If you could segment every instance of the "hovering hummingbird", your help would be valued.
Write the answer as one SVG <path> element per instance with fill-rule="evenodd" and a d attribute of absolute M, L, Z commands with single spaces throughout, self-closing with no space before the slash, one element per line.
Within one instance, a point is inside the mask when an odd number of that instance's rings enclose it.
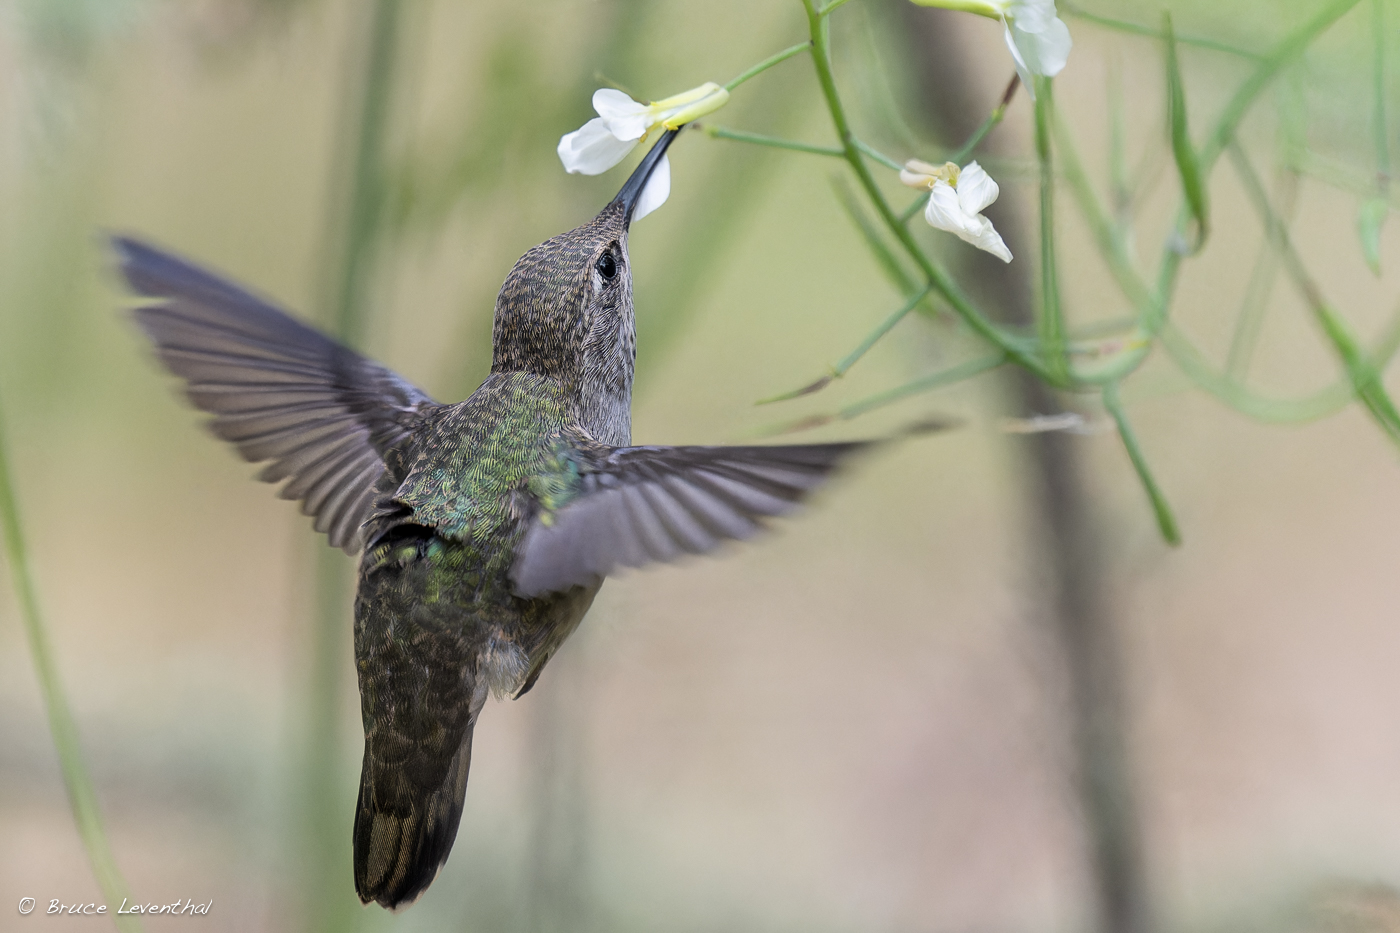
<path fill-rule="evenodd" d="M 676 132 L 665 134 L 597 217 L 528 251 L 507 275 L 495 306 L 492 372 L 469 399 L 440 404 L 405 380 L 220 277 L 132 238 L 114 239 L 122 273 L 145 302 L 133 312 L 166 367 L 186 381 L 189 400 L 213 416 L 209 427 L 250 462 L 271 461 L 258 478 L 286 482 L 279 496 L 297 501 L 334 546 L 362 555 L 354 611 L 354 641 L 366 744 L 353 831 L 355 886 L 361 900 L 397 909 L 427 889 L 450 852 L 462 813 L 474 727 L 488 694 L 523 696 L 587 611 L 605 576 L 617 569 L 711 551 L 724 539 L 747 539 L 769 517 L 786 513 L 864 443 L 775 446 L 629 446 L 635 336 L 627 231 L 638 200 Z"/>

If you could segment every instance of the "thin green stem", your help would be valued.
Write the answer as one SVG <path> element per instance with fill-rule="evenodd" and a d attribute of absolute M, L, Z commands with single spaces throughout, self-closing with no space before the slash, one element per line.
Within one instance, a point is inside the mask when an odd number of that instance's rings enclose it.
<path fill-rule="evenodd" d="M 860 345 L 837 364 L 833 370 L 833 375 L 838 378 L 843 377 L 872 347 L 917 306 L 932 289 L 931 285 L 926 284 L 902 306 L 883 321 L 864 339 Z"/>
<path fill-rule="evenodd" d="M 1066 14 L 1113 30 L 1158 39 L 1165 39 L 1165 33 L 1152 27 L 1091 13 L 1081 8 L 1076 4 L 1061 1 L 1058 8 Z M 1262 60 L 1265 56 L 1255 52 L 1234 46 L 1206 37 L 1177 35 L 1176 39 L 1179 43 L 1191 45 L 1256 61 Z"/>
<path fill-rule="evenodd" d="M 1119 397 L 1117 383 L 1108 383 L 1103 387 L 1102 396 L 1105 407 L 1117 426 L 1118 433 L 1151 503 L 1162 537 L 1169 544 L 1175 546 L 1181 543 L 1180 533 L 1171 508 L 1150 470 L 1135 433 L 1127 418 Z"/>
<path fill-rule="evenodd" d="M 811 48 L 811 41 L 806 41 L 793 46 L 778 53 L 758 63 L 724 85 L 725 89 L 731 92 L 741 85 L 759 74 Z"/>
<path fill-rule="evenodd" d="M 829 21 L 818 13 L 812 0 L 803 0 L 808 17 L 813 44 L 812 59 L 838 138 L 842 144 L 846 159 L 881 218 L 933 286 L 968 325 L 981 336 L 1001 349 L 1019 364 L 1042 377 L 1047 370 L 1040 360 L 1014 337 L 1004 332 L 981 314 L 948 274 L 931 260 L 918 246 L 892 209 L 869 171 L 849 124 L 836 87 L 831 67 L 829 40 Z"/>
<path fill-rule="evenodd" d="M 1263 183 L 1255 171 L 1247 156 L 1237 142 L 1231 141 L 1227 151 L 1247 194 L 1265 229 L 1266 236 L 1273 241 L 1282 259 L 1284 268 L 1294 283 L 1299 293 L 1314 313 L 1328 305 L 1321 293 L 1320 288 L 1307 270 L 1305 263 L 1293 243 L 1286 224 L 1274 209 L 1264 188 Z"/>
<path fill-rule="evenodd" d="M 914 395 L 967 380 L 999 367 L 1008 361 L 1007 353 L 998 353 L 973 360 L 950 369 L 938 372 L 871 396 L 840 409 L 838 416 L 843 420 L 850 419 Z"/>
<path fill-rule="evenodd" d="M 877 150 L 873 147 L 858 138 L 854 138 L 854 144 L 859 150 L 885 166 L 897 172 L 903 169 L 904 165 Z"/>
<path fill-rule="evenodd" d="M 1153 295 L 1135 268 L 1120 229 L 1112 223 L 1097 197 L 1074 144 L 1073 137 L 1056 110 L 1053 123 L 1055 147 L 1059 157 L 1062 174 L 1068 184 L 1082 215 L 1088 223 L 1103 256 L 1120 289 L 1137 310 L 1140 320 L 1150 321 L 1159 315 Z"/>
<path fill-rule="evenodd" d="M 9 464 L 3 428 L 0 424 L 0 516 L 6 553 L 35 672 L 40 686 L 50 731 L 57 753 L 75 823 L 94 874 L 118 929 L 138 933 L 143 929 L 138 919 L 130 915 L 117 916 L 115 912 L 130 895 L 105 834 L 93 784 L 84 761 L 76 724 L 60 679 L 52 645 L 29 564 L 27 549 Z"/>
<path fill-rule="evenodd" d="M 817 15 L 823 18 L 827 17 L 838 8 L 850 0 L 832 0 L 821 8 Z"/>
<path fill-rule="evenodd" d="M 1377 185 L 1375 174 L 1356 169 L 1353 165 L 1311 152 L 1305 152 L 1291 156 L 1288 167 L 1296 172 L 1335 190 L 1348 192 L 1362 198 L 1375 197 Z M 1383 198 L 1391 209 L 1400 211 L 1400 186 L 1391 186 Z"/>
<path fill-rule="evenodd" d="M 879 229 L 867 216 L 846 178 L 841 176 L 832 183 L 839 202 L 861 234 L 877 263 L 900 294 L 910 294 L 918 287 L 916 282 L 886 242 Z"/>
<path fill-rule="evenodd" d="M 1283 39 L 1236 91 L 1218 118 L 1214 128 L 1197 156 L 1201 178 L 1208 178 L 1215 163 L 1256 98 L 1269 84 L 1281 68 L 1306 49 L 1309 44 L 1361 1 L 1359 0 L 1333 0 L 1317 14 Z M 1177 232 L 1168 238 L 1164 246 L 1154 291 L 1154 300 L 1149 307 L 1152 316 L 1147 322 L 1149 331 L 1156 335 L 1165 324 L 1182 258 L 1189 212 L 1184 203 L 1177 213 L 1173 228 Z"/>
<path fill-rule="evenodd" d="M 824 388 L 834 380 L 841 378 L 881 339 L 900 321 L 918 306 L 932 289 L 931 285 L 926 284 L 902 306 L 883 321 L 849 354 L 827 374 L 800 388 L 771 397 L 759 400 L 756 404 L 763 405 L 784 401 L 816 393 Z"/>
<path fill-rule="evenodd" d="M 1226 106 L 1198 155 L 1204 178 L 1209 172 L 1258 94 L 1267 86 L 1281 68 L 1303 51 L 1315 39 L 1360 2 L 1360 0 L 1334 0 L 1316 15 L 1281 41 L 1237 91 Z"/>
<path fill-rule="evenodd" d="M 1121 228 L 1130 221 L 1129 212 L 1132 201 L 1132 194 L 1127 155 L 1125 106 L 1123 90 L 1121 60 L 1115 55 L 1109 60 L 1108 83 L 1109 157 L 1109 173 L 1113 212 L 1117 227 Z M 1058 137 L 1061 125 L 1057 118 L 1056 127 Z"/>
<path fill-rule="evenodd" d="M 701 131 L 711 138 L 723 139 L 787 150 L 838 158 L 845 158 L 844 149 L 822 146 L 794 141 L 708 124 L 704 124 Z"/>
<path fill-rule="evenodd" d="M 1166 323 L 1158 336 L 1158 342 L 1192 384 L 1212 395 L 1234 410 L 1259 421 L 1280 424 L 1299 424 L 1319 420 L 1339 412 L 1353 400 L 1350 383 L 1342 379 L 1312 395 L 1298 399 L 1276 399 L 1260 396 L 1228 376 L 1218 372 L 1193 344 L 1172 323 Z"/>
<path fill-rule="evenodd" d="M 1344 367 L 1357 397 L 1391 438 L 1400 444 L 1400 416 L 1380 380 L 1380 372 L 1360 349 L 1360 345 L 1344 321 L 1324 298 L 1318 285 L 1308 272 L 1290 237 L 1286 226 L 1274 210 L 1261 181 L 1238 143 L 1231 141 L 1229 154 L 1249 196 L 1270 236 L 1277 243 L 1284 266 L 1315 317 Z"/>
<path fill-rule="evenodd" d="M 1054 246 L 1055 242 L 1054 201 L 1055 176 L 1051 141 L 1053 114 L 1052 84 L 1048 79 L 1036 78 L 1039 93 L 1035 96 L 1035 142 L 1040 171 L 1041 298 L 1037 325 L 1043 353 L 1053 382 L 1064 386 L 1068 381 L 1068 362 L 1065 351 L 1065 335 L 1058 281 L 1058 267 Z"/>
<path fill-rule="evenodd" d="M 387 184 L 383 148 L 390 119 L 401 12 L 400 0 L 373 0 L 357 40 L 363 43 L 353 61 L 355 70 L 341 128 L 345 161 L 336 167 L 342 184 L 327 220 L 323 306 L 333 334 L 352 347 L 361 347 L 366 336 L 370 293 L 379 246 Z M 309 927 L 330 932 L 357 928 L 362 915 L 347 883 L 351 868 L 343 820 L 341 767 L 345 737 L 341 728 L 348 652 L 350 568 L 344 555 L 315 541 L 317 566 L 312 657 L 304 738 L 306 762 L 302 788 L 306 835 L 301 856 L 309 860 L 313 880 L 307 904 Z"/>
<path fill-rule="evenodd" d="M 1019 74 L 1013 74 L 1004 91 L 998 104 L 983 122 L 957 151 L 949 156 L 949 160 L 961 165 L 976 149 L 990 132 L 1001 122 L 1017 90 L 1021 85 Z"/>
<path fill-rule="evenodd" d="M 1384 0 L 1372 0 L 1372 30 L 1374 45 L 1373 80 L 1374 85 L 1373 102 L 1373 128 L 1376 150 L 1376 165 L 1378 186 L 1382 194 L 1387 190 L 1390 178 L 1390 164 L 1385 93 L 1386 81 L 1386 70 L 1385 63 L 1387 35 L 1385 31 L 1384 10 Z"/>
<path fill-rule="evenodd" d="M 931 191 L 926 191 L 921 194 L 899 215 L 898 220 L 901 225 L 907 224 L 911 218 L 924 209 L 931 197 Z"/>
<path fill-rule="evenodd" d="M 1228 377 L 1239 380 L 1245 377 L 1261 332 L 1279 267 L 1279 251 L 1274 238 L 1266 236 L 1260 246 L 1231 339 L 1225 370 Z M 1297 203 L 1298 174 L 1286 169 L 1280 169 L 1283 201 L 1282 216 L 1290 221 Z"/>

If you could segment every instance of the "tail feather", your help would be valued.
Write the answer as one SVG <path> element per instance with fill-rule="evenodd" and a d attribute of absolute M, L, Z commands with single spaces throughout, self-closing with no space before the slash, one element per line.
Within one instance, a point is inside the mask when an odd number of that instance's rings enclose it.
<path fill-rule="evenodd" d="M 368 745 L 364 760 L 354 828 L 354 869 L 356 889 L 363 904 L 375 901 L 392 910 L 410 905 L 433 881 L 452 848 L 460 821 L 471 758 L 472 729 L 470 725 L 439 786 L 416 785 L 404 769 L 379 765 L 372 760 Z"/>

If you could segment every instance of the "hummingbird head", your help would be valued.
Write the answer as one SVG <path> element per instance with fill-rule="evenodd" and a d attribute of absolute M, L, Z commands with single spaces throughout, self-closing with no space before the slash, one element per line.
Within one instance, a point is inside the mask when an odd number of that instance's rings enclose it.
<path fill-rule="evenodd" d="M 580 422 L 602 443 L 618 446 L 630 443 L 630 399 L 635 358 L 635 327 L 626 233 L 638 201 L 676 132 L 666 132 L 630 176 L 616 197 L 593 220 L 530 249 L 512 268 L 499 293 L 495 311 L 492 373 L 529 372 L 555 379 L 578 399 Z"/>

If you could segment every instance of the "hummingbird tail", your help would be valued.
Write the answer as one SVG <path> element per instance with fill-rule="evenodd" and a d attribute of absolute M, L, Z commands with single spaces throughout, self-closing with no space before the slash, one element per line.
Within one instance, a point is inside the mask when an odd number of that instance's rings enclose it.
<path fill-rule="evenodd" d="M 473 727 L 469 725 L 462 743 L 451 762 L 440 785 L 432 789 L 413 784 L 404 770 L 373 767 L 368 747 L 363 766 L 354 827 L 354 873 L 357 893 L 364 904 L 374 901 L 393 911 L 409 905 L 432 883 L 451 850 L 459 826 L 470 764 Z"/>

